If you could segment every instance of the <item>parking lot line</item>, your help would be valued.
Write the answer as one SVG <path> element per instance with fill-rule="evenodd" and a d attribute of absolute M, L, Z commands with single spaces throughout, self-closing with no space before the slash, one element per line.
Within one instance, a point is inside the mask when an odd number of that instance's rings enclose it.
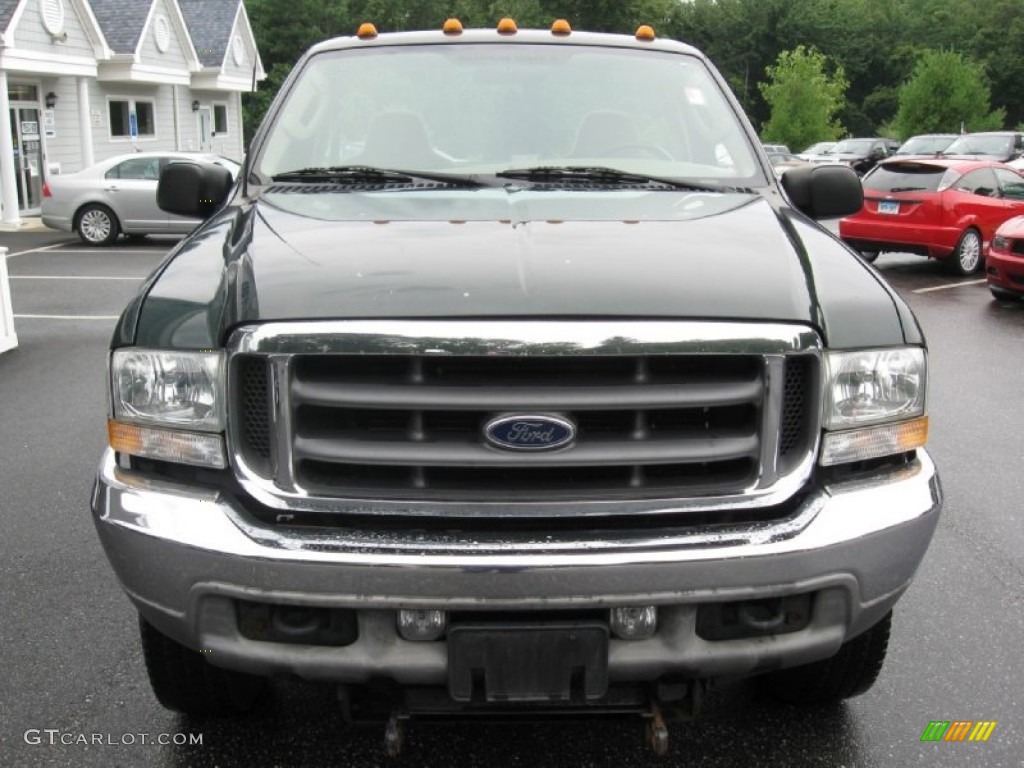
<path fill-rule="evenodd" d="M 64 320 L 102 320 L 107 321 L 119 319 L 120 315 L 55 315 L 33 314 L 14 314 L 14 319 L 41 319 Z"/>
<path fill-rule="evenodd" d="M 145 277 L 122 276 L 84 276 L 62 275 L 10 275 L 9 279 L 56 280 L 125 280 L 140 281 L 145 279 Z"/>
<path fill-rule="evenodd" d="M 9 258 L 26 254 L 48 251 L 59 248 L 65 243 L 59 243 L 50 245 L 6 254 L 8 259 Z"/>
<path fill-rule="evenodd" d="M 167 252 L 158 248 L 146 249 L 132 249 L 112 247 L 113 248 L 65 248 L 59 251 L 61 253 L 77 253 L 110 255 L 131 254 L 149 254 L 163 256 Z"/>
<path fill-rule="evenodd" d="M 912 292 L 918 294 L 932 292 L 942 290 L 986 283 L 987 282 L 987 278 L 985 279 L 981 279 L 941 285 L 918 289 L 913 290 Z"/>

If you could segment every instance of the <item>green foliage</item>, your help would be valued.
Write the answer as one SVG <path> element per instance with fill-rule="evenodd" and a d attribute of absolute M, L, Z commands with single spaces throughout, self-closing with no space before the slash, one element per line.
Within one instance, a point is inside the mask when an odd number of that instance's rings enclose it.
<path fill-rule="evenodd" d="M 763 129 L 763 139 L 768 142 L 781 143 L 800 148 L 808 146 L 817 141 L 838 139 L 844 130 L 835 117 L 844 102 L 844 96 L 848 85 L 843 68 L 838 66 L 829 75 L 827 58 L 816 50 L 798 46 L 793 50 L 780 53 L 776 65 L 767 68 L 768 82 L 758 85 L 771 110 L 771 116 Z"/>
<path fill-rule="evenodd" d="M 991 110 L 990 93 L 983 66 L 966 58 L 955 51 L 923 51 L 910 79 L 899 89 L 899 107 L 894 124 L 901 136 L 925 133 L 958 132 L 962 125 L 969 131 L 1001 129 L 1005 118 L 1005 108 Z"/>

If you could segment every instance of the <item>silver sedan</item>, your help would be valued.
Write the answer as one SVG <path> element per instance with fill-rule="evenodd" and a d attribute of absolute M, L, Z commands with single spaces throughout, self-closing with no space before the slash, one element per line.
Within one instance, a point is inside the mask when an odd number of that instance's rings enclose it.
<path fill-rule="evenodd" d="M 51 176 L 44 186 L 41 213 L 44 226 L 63 231 L 75 231 L 84 242 L 91 245 L 109 245 L 122 233 L 128 236 L 141 236 L 149 234 L 187 234 L 199 224 L 201 220 L 165 213 L 156 204 L 156 189 L 161 169 L 171 163 L 192 160 L 211 162 L 225 167 L 236 177 L 240 167 L 238 163 L 216 155 L 181 152 L 139 152 L 108 158 L 77 173 Z"/>

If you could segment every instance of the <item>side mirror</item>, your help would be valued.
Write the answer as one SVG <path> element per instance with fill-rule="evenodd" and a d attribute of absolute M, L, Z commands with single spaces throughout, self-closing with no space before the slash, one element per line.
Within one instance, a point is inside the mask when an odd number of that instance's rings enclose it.
<path fill-rule="evenodd" d="M 808 165 L 791 168 L 781 179 L 781 185 L 794 206 L 812 218 L 817 219 L 841 217 L 854 214 L 863 208 L 863 189 L 860 179 L 854 170 L 846 166 L 832 165 Z"/>
<path fill-rule="evenodd" d="M 233 185 L 231 174 L 227 169 L 217 165 L 194 162 L 178 162 L 167 165 L 161 172 L 157 189 L 157 206 L 167 212 L 192 218 L 208 219 L 227 198 Z"/>

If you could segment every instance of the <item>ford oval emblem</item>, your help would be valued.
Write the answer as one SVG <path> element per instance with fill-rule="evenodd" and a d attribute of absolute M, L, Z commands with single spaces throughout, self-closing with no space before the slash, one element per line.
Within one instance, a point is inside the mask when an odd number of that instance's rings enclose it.
<path fill-rule="evenodd" d="M 565 446 L 574 440 L 576 432 L 575 424 L 565 418 L 558 416 L 526 414 L 528 415 L 508 415 L 495 418 L 487 422 L 484 427 L 484 435 L 487 441 L 497 447 L 509 450 L 549 450 Z"/>

